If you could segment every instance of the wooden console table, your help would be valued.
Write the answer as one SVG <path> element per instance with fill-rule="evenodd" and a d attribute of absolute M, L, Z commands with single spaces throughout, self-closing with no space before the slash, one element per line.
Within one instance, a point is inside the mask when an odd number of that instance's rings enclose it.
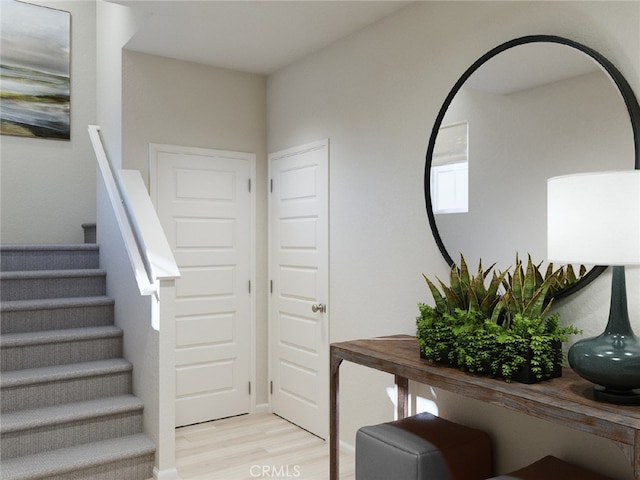
<path fill-rule="evenodd" d="M 434 364 L 420 358 L 416 337 L 400 335 L 396 336 L 349 341 L 330 345 L 330 480 L 339 480 L 339 366 L 345 360 L 395 375 L 395 381 L 398 388 L 398 418 L 406 417 L 408 410 L 408 381 L 411 380 L 503 407 L 609 439 L 621 447 L 631 464 L 636 479 L 640 480 L 640 407 L 615 405 L 598 402 L 593 399 L 592 385 L 579 377 L 570 369 L 563 369 L 563 377 L 531 385 L 510 383 L 484 376 L 476 376 L 451 368 Z"/>

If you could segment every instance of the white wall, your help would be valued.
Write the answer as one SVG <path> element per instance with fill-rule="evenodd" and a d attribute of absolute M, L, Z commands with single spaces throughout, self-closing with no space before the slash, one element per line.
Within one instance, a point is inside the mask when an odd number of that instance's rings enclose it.
<path fill-rule="evenodd" d="M 267 356 L 266 219 L 267 215 L 266 188 L 267 165 L 266 156 L 266 77 L 259 75 L 249 74 L 125 50 L 123 55 L 122 74 L 122 168 L 139 170 L 149 186 L 149 143 L 168 144 L 255 153 L 257 166 L 257 227 L 256 231 L 257 245 L 256 260 L 257 264 L 256 309 L 257 313 L 256 392 L 256 404 L 268 403 L 267 386 Z"/>
<path fill-rule="evenodd" d="M 107 271 L 107 292 L 109 296 L 116 299 L 114 310 L 114 324 L 123 330 L 123 356 L 134 365 L 132 385 L 133 394 L 139 397 L 144 402 L 143 421 L 144 431 L 157 446 L 160 441 L 159 411 L 160 407 L 159 375 L 161 363 L 159 357 L 159 333 L 151 327 L 151 313 L 153 297 L 140 295 L 121 232 L 110 202 L 104 182 L 100 179 L 97 183 L 97 237 L 100 248 L 100 267 Z M 159 448 L 156 452 L 156 466 L 160 455 Z"/>
<path fill-rule="evenodd" d="M 97 64 L 97 121 L 101 129 L 100 133 L 109 162 L 116 168 L 122 168 L 122 119 L 123 115 L 122 100 L 122 65 L 123 47 L 150 16 L 142 10 L 128 7 L 100 0 L 95 0 L 97 4 L 96 29 L 95 28 Z"/>
<path fill-rule="evenodd" d="M 5 136 L 0 137 L 0 163 L 1 243 L 83 243 L 82 223 L 95 222 L 95 161 L 87 132 L 87 125 L 95 122 L 96 114 L 95 3 L 87 1 L 41 0 L 32 3 L 71 12 L 71 141 L 65 141 Z"/>
<path fill-rule="evenodd" d="M 640 4 L 629 2 L 420 2 L 271 76 L 268 82 L 268 149 L 274 151 L 326 137 L 331 140 L 331 252 L 331 340 L 335 341 L 397 333 L 415 333 L 416 302 L 431 300 L 420 274 L 445 276 L 447 268 L 431 236 L 425 211 L 423 191 L 424 158 L 431 129 L 442 101 L 463 71 L 485 52 L 509 39 L 530 34 L 553 34 L 567 37 L 598 49 L 622 71 L 636 92 L 640 92 Z M 633 478 L 623 453 L 610 442 L 437 390 L 436 406 L 444 416 L 489 430 L 497 441 L 497 469 L 506 472 L 551 452 L 619 478 Z M 341 368 L 341 439 L 352 444 L 357 427 L 393 419 L 393 406 L 384 389 L 394 383 L 391 377 L 345 363 Z M 589 333 L 602 330 L 606 321 L 610 275 L 604 275 L 593 284 L 560 306 L 564 321 L 574 323 Z M 634 268 L 627 276 L 635 331 L 640 331 L 639 270 Z M 430 389 L 424 386 L 413 386 L 422 397 L 434 397 Z"/>

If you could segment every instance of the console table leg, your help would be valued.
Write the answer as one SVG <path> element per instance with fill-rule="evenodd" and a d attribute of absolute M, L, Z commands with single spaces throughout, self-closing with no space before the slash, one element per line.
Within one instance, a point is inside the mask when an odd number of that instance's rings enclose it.
<path fill-rule="evenodd" d="M 640 443 L 640 431 L 635 431 L 635 443 L 632 445 L 620 442 L 614 441 L 614 443 L 620 447 L 627 458 L 633 470 L 635 479 L 640 480 L 640 451 L 639 447 Z"/>
<path fill-rule="evenodd" d="M 329 448 L 330 460 L 330 480 L 339 480 L 339 369 L 342 359 L 335 356 L 331 355 L 330 360 L 330 430 L 329 434 L 330 440 Z"/>
<path fill-rule="evenodd" d="M 409 411 L 408 404 L 409 400 L 408 383 L 408 379 L 395 374 L 395 382 L 397 389 L 397 419 L 407 418 Z"/>
<path fill-rule="evenodd" d="M 640 431 L 636 430 L 635 433 L 635 439 L 633 447 L 633 453 L 630 459 L 634 472 L 634 477 L 636 480 L 640 480 Z"/>

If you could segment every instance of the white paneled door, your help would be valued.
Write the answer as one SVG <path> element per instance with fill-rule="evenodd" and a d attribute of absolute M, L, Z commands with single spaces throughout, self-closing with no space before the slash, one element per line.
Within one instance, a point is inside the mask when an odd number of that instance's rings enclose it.
<path fill-rule="evenodd" d="M 324 439 L 328 433 L 328 399 L 329 385 L 328 376 L 329 328 L 328 305 L 329 286 L 328 269 L 329 262 L 328 221 L 328 141 L 322 141 L 274 153 L 269 156 L 270 177 L 269 226 L 270 231 L 269 266 L 271 285 L 269 322 L 270 344 L 271 403 L 273 412 Z"/>
<path fill-rule="evenodd" d="M 255 156 L 251 154 L 159 145 L 151 145 L 151 189 L 159 217 L 173 251 L 182 275 L 176 284 L 176 427 L 250 412 L 251 406 L 253 307 L 250 283 L 253 279 L 253 196 L 251 182 L 255 168 Z"/>

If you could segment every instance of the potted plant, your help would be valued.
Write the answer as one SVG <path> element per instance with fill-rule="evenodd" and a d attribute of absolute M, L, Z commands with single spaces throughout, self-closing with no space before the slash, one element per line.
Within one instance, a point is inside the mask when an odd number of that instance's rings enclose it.
<path fill-rule="evenodd" d="M 570 266 L 554 270 L 550 264 L 543 276 L 538 265 L 534 265 L 529 255 L 526 268 L 517 257 L 514 271 L 496 272 L 493 265 L 485 270 L 480 261 L 476 275 L 471 274 L 462 255 L 460 265 L 453 265 L 450 271 L 448 285 L 438 279 L 439 289 L 428 277 L 424 276 L 435 302 L 435 306 L 419 303 L 420 314 L 417 318 L 417 335 L 422 358 L 440 363 L 445 363 L 469 372 L 499 376 L 508 381 L 514 380 L 526 383 L 532 383 L 560 375 L 563 358 L 561 344 L 566 341 L 569 335 L 580 333 L 574 326 L 560 326 L 559 315 L 550 315 L 550 292 L 579 278 Z M 491 278 L 487 287 L 486 280 L 491 274 Z M 580 276 L 584 273 L 581 267 Z"/>

